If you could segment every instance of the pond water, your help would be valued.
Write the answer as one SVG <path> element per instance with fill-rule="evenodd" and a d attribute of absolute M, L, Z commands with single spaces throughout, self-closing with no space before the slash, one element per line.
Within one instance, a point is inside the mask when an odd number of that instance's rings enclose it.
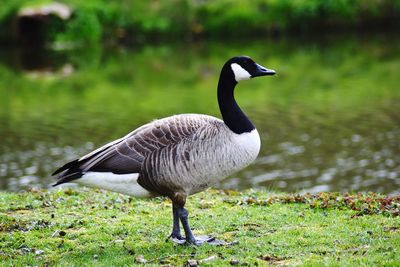
<path fill-rule="evenodd" d="M 87 47 L 81 50 L 65 52 L 2 48 L 0 54 L 0 190 L 17 191 L 29 188 L 49 188 L 54 179 L 50 174 L 59 166 L 107 142 L 122 136 L 144 123 L 154 119 L 181 113 L 203 113 L 220 116 L 216 101 L 216 88 L 220 67 L 231 56 L 241 54 L 249 55 L 262 65 L 276 70 L 278 75 L 243 82 L 236 88 L 236 99 L 257 127 L 262 139 L 262 147 L 259 157 L 253 165 L 218 184 L 218 188 L 242 189 L 251 188 L 296 192 L 341 191 L 371 191 L 394 194 L 400 193 L 400 37 L 391 35 L 367 36 L 346 36 L 296 39 L 262 40 L 222 43 L 205 42 L 181 44 L 163 44 L 129 47 Z"/>

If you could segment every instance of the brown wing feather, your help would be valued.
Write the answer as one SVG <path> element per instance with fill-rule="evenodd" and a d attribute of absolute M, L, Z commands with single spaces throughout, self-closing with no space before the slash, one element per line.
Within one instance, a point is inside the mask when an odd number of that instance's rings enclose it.
<path fill-rule="evenodd" d="M 181 140 L 190 136 L 210 120 L 208 116 L 178 115 L 155 121 L 140 127 L 123 138 L 102 147 L 77 160 L 68 163 L 56 171 L 53 175 L 59 173 L 56 185 L 80 178 L 86 171 L 112 172 L 117 174 L 136 173 L 140 173 L 146 157 L 152 153 L 168 146 L 179 143 Z"/>

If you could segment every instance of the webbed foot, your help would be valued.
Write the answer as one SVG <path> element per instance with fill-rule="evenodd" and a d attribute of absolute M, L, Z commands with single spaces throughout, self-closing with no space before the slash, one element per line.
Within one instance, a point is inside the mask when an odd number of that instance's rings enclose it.
<path fill-rule="evenodd" d="M 165 241 L 167 242 L 170 238 L 172 241 L 173 242 L 177 244 L 184 244 L 186 242 L 185 238 L 182 237 L 180 233 L 174 234 L 176 233 L 170 233 L 172 234 L 168 236 Z"/>
<path fill-rule="evenodd" d="M 231 245 L 232 243 L 219 240 L 214 237 L 203 235 L 201 236 L 193 236 L 193 238 L 186 239 L 183 243 L 183 244 L 188 245 L 192 245 L 199 246 L 205 244 L 215 245 L 216 246 Z"/>

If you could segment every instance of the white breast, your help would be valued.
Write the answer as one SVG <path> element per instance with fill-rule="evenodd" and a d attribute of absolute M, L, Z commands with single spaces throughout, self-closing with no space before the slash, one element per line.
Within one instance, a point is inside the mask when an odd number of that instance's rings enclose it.
<path fill-rule="evenodd" d="M 257 130 L 248 133 L 236 134 L 231 131 L 227 128 L 220 136 L 207 143 L 203 143 L 198 149 L 194 143 L 191 147 L 194 151 L 204 151 L 204 153 L 193 153 L 191 157 L 190 168 L 180 167 L 176 170 L 174 177 L 181 179 L 181 183 L 188 194 L 192 194 L 201 191 L 234 173 L 244 168 L 250 164 L 257 158 L 260 148 L 260 139 Z"/>
<path fill-rule="evenodd" d="M 261 144 L 259 135 L 257 129 L 255 129 L 250 132 L 240 134 L 236 134 L 234 138 L 234 143 L 235 143 L 239 146 L 248 154 L 250 160 L 251 157 L 253 161 L 259 154 Z"/>

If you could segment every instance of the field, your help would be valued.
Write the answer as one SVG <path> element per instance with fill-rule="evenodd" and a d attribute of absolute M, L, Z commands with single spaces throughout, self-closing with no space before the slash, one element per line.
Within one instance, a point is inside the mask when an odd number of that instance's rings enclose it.
<path fill-rule="evenodd" d="M 105 266 L 148 265 L 181 266 L 189 263 L 204 266 L 225 266 L 229 265 L 246 266 L 267 265 L 288 266 L 365 266 L 394 266 L 400 264 L 400 198 L 373 194 L 342 195 L 334 193 L 295 195 L 250 191 L 242 192 L 209 190 L 191 197 L 187 206 L 195 234 L 213 236 L 233 244 L 224 246 L 203 245 L 198 247 L 178 245 L 165 240 L 171 229 L 171 203 L 166 199 L 137 200 L 117 194 L 85 189 L 61 189 L 53 191 L 34 191 L 23 193 L 1 193 L 0 198 L 0 259 L 4 266 L 45 266 L 49 265 L 66 266 Z"/>

